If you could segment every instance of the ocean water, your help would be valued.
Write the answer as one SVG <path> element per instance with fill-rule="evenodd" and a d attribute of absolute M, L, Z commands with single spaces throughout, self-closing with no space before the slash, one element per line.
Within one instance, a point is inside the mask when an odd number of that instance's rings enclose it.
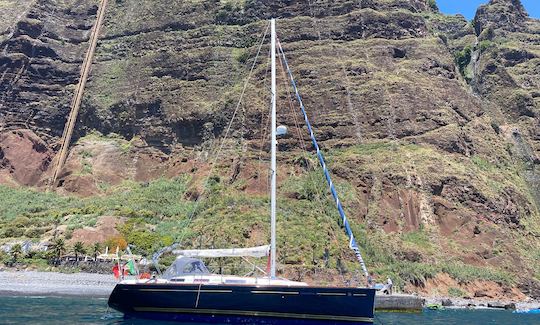
<path fill-rule="evenodd" d="M 60 324 L 64 325 L 73 324 L 113 324 L 124 325 L 131 324 L 136 325 L 143 324 L 147 325 L 171 324 L 175 323 L 143 320 L 126 319 L 119 313 L 107 309 L 107 300 L 98 298 L 44 297 L 0 296 L 0 324 Z M 540 325 L 540 315 L 514 314 L 508 311 L 478 310 L 455 310 L 433 311 L 427 310 L 420 314 L 380 313 L 376 315 L 375 324 L 387 325 L 391 324 L 402 325 L 476 325 L 492 324 L 511 325 Z"/>

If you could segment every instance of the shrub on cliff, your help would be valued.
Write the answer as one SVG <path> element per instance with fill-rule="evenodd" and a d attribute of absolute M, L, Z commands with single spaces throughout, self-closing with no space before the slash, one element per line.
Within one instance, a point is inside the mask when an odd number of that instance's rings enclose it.
<path fill-rule="evenodd" d="M 460 72 L 464 77 L 466 74 L 466 69 L 470 62 L 471 62 L 472 54 L 472 48 L 471 46 L 467 46 L 455 54 L 455 61 L 458 66 Z"/>
<path fill-rule="evenodd" d="M 432 10 L 438 11 L 439 10 L 438 6 L 436 2 L 436 0 L 428 0 L 428 4 Z"/>

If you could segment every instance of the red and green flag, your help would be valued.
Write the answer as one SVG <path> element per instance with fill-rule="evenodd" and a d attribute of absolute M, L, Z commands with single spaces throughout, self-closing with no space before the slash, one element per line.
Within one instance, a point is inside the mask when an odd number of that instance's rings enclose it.
<path fill-rule="evenodd" d="M 130 275 L 135 275 L 137 274 L 134 262 L 132 261 L 134 260 L 129 260 L 126 266 L 127 266 L 127 271 L 128 271 Z"/>

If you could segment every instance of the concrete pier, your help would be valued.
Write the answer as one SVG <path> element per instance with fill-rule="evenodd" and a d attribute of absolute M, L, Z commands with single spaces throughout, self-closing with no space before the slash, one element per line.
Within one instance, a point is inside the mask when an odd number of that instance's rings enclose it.
<path fill-rule="evenodd" d="M 377 294 L 375 298 L 375 311 L 401 312 L 421 312 L 426 300 L 420 297 L 411 295 L 399 294 L 389 295 Z"/>

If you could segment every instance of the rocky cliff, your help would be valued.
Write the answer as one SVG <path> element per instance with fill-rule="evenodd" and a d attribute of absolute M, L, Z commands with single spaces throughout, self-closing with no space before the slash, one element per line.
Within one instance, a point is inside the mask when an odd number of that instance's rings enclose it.
<path fill-rule="evenodd" d="M 294 1 L 248 0 L 244 1 L 204 0 L 176 1 L 110 0 L 69 157 L 56 191 L 72 199 L 128 191 L 125 180 L 143 182 L 191 174 L 183 200 L 188 202 L 203 192 L 203 180 L 212 171 L 222 186 L 211 193 L 233 193 L 241 202 L 223 203 L 222 210 L 206 205 L 192 231 L 219 235 L 223 221 L 214 218 L 237 213 L 247 219 L 256 214 L 259 223 L 238 219 L 237 243 L 264 241 L 264 204 L 247 214 L 248 202 L 259 202 L 266 191 L 265 147 L 268 95 L 266 90 L 267 60 L 259 59 L 228 141 L 216 169 L 210 164 L 233 112 L 269 17 L 279 17 L 278 33 L 298 81 L 309 114 L 343 192 L 345 205 L 371 265 L 378 273 L 400 277 L 404 289 L 445 293 L 451 286 L 474 296 L 469 287 L 492 287 L 491 295 L 508 296 L 539 295 L 540 217 L 539 131 L 540 85 L 540 21 L 529 18 L 519 0 L 494 0 L 480 7 L 472 23 L 461 16 L 441 15 L 433 0 Z M 0 180 L 18 192 L 17 185 L 44 187 L 51 175 L 51 164 L 61 136 L 98 4 L 90 0 L 0 1 Z M 290 111 L 285 79 L 280 70 L 280 99 L 279 122 L 288 126 L 292 135 L 280 142 L 281 190 L 285 203 L 281 214 L 300 213 L 302 220 L 283 222 L 308 222 L 308 229 L 316 230 L 329 219 L 307 221 L 310 210 L 322 202 L 324 212 L 334 217 L 331 207 L 314 188 L 311 167 L 316 162 L 301 147 L 309 144 L 306 132 L 296 137 L 297 111 Z M 290 243 L 289 249 L 299 251 L 281 261 L 286 265 L 319 265 L 328 253 L 321 248 L 336 236 L 337 222 L 318 237 Z M 89 212 L 45 206 L 37 211 L 0 207 L 4 228 L 11 229 L 17 217 L 44 218 L 53 211 L 69 220 Z M 175 215 L 141 207 L 127 214 L 114 205 L 90 214 L 110 213 L 125 217 L 154 216 L 145 223 L 174 222 Z M 345 260 L 351 262 L 351 255 L 340 248 Z M 215 222 L 213 229 L 203 222 Z"/>

